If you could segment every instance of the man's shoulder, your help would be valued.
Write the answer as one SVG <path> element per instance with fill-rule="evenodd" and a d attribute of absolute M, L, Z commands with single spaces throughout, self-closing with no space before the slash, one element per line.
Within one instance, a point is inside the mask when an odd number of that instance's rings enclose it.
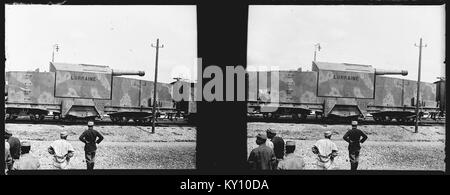
<path fill-rule="evenodd" d="M 265 145 L 261 145 L 256 148 L 254 150 L 259 152 L 260 151 L 271 151 L 272 150 L 269 146 Z"/>
<path fill-rule="evenodd" d="M 11 136 L 8 140 L 8 142 L 16 143 L 20 143 L 20 140 L 16 137 Z"/>
<path fill-rule="evenodd" d="M 273 140 L 277 142 L 284 142 L 284 141 L 281 137 L 277 136 L 275 136 Z"/>

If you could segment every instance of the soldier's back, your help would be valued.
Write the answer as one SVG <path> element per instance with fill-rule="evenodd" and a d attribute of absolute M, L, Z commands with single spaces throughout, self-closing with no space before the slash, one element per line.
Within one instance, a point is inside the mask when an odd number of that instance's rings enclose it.
<path fill-rule="evenodd" d="M 272 165 L 271 164 L 275 157 L 273 150 L 269 147 L 265 145 L 260 145 L 260 146 L 254 149 L 253 151 L 255 154 L 257 161 L 257 169 L 264 170 L 270 170 L 272 169 Z"/>
<path fill-rule="evenodd" d="M 283 160 L 281 160 L 278 164 L 278 169 L 281 170 L 300 170 L 304 168 L 305 166 L 305 164 L 303 158 L 299 156 L 293 154 L 289 154 L 285 156 Z"/>
<path fill-rule="evenodd" d="M 25 154 L 20 157 L 20 159 L 15 163 L 14 164 L 14 169 L 17 170 L 35 170 L 39 168 L 40 166 L 39 160 L 37 158 L 30 154 Z"/>

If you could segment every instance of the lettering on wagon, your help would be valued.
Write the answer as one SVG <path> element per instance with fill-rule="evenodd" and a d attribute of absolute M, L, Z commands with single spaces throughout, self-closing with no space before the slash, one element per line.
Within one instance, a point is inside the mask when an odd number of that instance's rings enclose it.
<path fill-rule="evenodd" d="M 333 77 L 333 79 L 345 80 L 358 81 L 358 78 L 360 77 L 356 76 L 342 75 L 340 75 L 334 74 Z"/>
<path fill-rule="evenodd" d="M 71 78 L 71 80 L 76 80 L 91 81 L 95 81 L 93 82 L 97 81 L 97 77 L 95 76 L 78 75 L 73 75 L 72 73 Z"/>

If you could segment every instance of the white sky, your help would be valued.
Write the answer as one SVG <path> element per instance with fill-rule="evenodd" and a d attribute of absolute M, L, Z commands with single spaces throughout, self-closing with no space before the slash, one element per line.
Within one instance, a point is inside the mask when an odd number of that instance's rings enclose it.
<path fill-rule="evenodd" d="M 52 45 L 58 43 L 61 49 L 55 55 L 55 62 L 77 63 L 105 65 L 115 69 L 134 70 L 144 70 L 147 74 L 143 77 L 131 77 L 149 80 L 154 80 L 155 49 L 149 45 L 155 43 L 158 37 L 164 46 L 159 53 L 158 81 L 171 82 L 173 77 L 185 72 L 172 73 L 176 66 L 185 66 L 192 67 L 197 57 L 197 39 L 196 6 L 90 6 L 30 5 L 5 5 L 5 55 L 6 59 L 5 71 L 19 71 L 40 69 L 40 71 L 48 71 L 52 55 Z"/>
<path fill-rule="evenodd" d="M 158 81 L 171 82 L 175 76 L 188 77 L 188 71 L 195 76 L 194 70 L 197 54 L 197 39 L 196 10 L 195 6 L 75 6 L 43 5 L 5 5 L 5 71 L 18 70 L 34 70 L 39 67 L 41 71 L 47 71 L 52 53 L 52 45 L 56 43 L 60 44 L 60 50 L 55 55 L 55 62 L 79 63 L 105 65 L 118 69 L 131 69 L 146 70 L 146 75 L 141 79 L 154 80 L 155 49 L 149 46 L 159 38 L 165 47 L 160 49 L 158 77 Z M 417 80 L 418 48 L 414 46 L 421 36 L 428 47 L 423 49 L 422 64 L 422 81 L 432 82 L 444 74 L 445 44 L 445 6 L 249 6 L 248 65 L 275 65 L 283 69 L 296 69 L 300 67 L 304 70 L 311 70 L 315 43 L 320 43 L 322 48 L 317 57 L 318 61 L 355 63 L 372 65 L 376 68 L 391 69 L 407 69 L 410 75 L 402 78 Z M 177 66 L 189 67 L 177 70 Z"/>
<path fill-rule="evenodd" d="M 421 81 L 435 82 L 437 77 L 445 75 L 444 65 L 445 55 L 445 6 L 310 6 L 263 6 L 250 6 L 249 11 L 248 56 L 248 65 L 276 65 L 283 69 L 296 69 L 300 67 L 304 70 L 311 70 L 314 53 L 314 44 L 319 42 L 323 49 L 317 54 L 317 61 L 345 63 L 365 64 L 384 69 L 401 69 L 408 70 L 408 76 L 401 77 L 417 81 L 419 49 L 413 45 L 419 42 L 420 36 L 428 46 L 422 50 L 422 68 Z"/>

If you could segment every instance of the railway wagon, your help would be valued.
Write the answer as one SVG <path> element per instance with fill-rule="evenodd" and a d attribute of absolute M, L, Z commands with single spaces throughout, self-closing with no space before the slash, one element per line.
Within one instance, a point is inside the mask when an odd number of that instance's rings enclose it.
<path fill-rule="evenodd" d="M 415 118 L 417 87 L 417 81 L 402 79 L 377 76 L 375 90 L 375 98 L 367 103 L 367 110 L 372 116 L 375 121 L 388 121 L 395 120 L 399 122 L 414 120 Z M 419 114 L 422 115 L 425 113 L 433 113 L 437 112 L 439 107 L 436 101 L 436 86 L 432 83 L 422 82 L 420 83 Z"/>
<path fill-rule="evenodd" d="M 195 124 L 197 119 L 196 117 L 197 115 L 197 101 L 195 101 L 195 83 L 178 79 L 176 79 L 178 80 L 171 83 L 170 83 L 172 87 L 172 98 L 173 98 L 176 110 L 176 116 L 182 116 L 188 120 L 191 124 Z M 190 93 L 183 93 L 184 91 Z M 183 95 L 187 95 L 184 98 Z"/>
<path fill-rule="evenodd" d="M 50 72 L 14 71 L 6 72 L 6 80 L 5 115 L 6 119 L 12 120 L 22 115 L 29 115 L 31 120 L 42 120 L 48 115 L 52 115 L 56 118 L 60 118 L 66 120 L 103 118 L 106 115 L 110 115 L 112 122 L 124 122 L 130 120 L 137 122 L 143 122 L 148 121 L 152 112 L 153 82 L 135 79 L 120 77 L 122 75 L 135 75 L 142 76 L 146 73 L 142 71 L 120 71 L 111 69 L 107 66 L 80 64 L 56 63 L 50 63 Z M 157 108 L 159 112 L 173 110 L 173 104 L 171 96 L 171 84 L 157 83 Z"/>
<path fill-rule="evenodd" d="M 250 83 L 257 83 L 257 90 L 250 90 L 248 96 L 248 111 L 251 113 L 261 113 L 266 117 L 271 117 L 276 118 L 282 115 L 290 115 L 295 119 L 300 118 L 304 119 L 310 114 L 314 112 L 316 116 L 320 115 L 327 118 L 343 118 L 356 119 L 371 114 L 378 120 L 392 120 L 396 115 L 398 120 L 409 120 L 414 114 L 414 98 L 417 87 L 416 82 L 408 80 L 386 77 L 381 75 L 394 74 L 406 75 L 408 71 L 388 71 L 374 68 L 369 65 L 365 65 L 342 63 L 313 62 L 312 67 L 312 71 L 303 72 L 298 70 L 288 71 L 279 71 L 279 91 L 275 92 L 271 91 L 270 82 L 272 74 L 269 72 L 258 72 L 256 77 L 249 77 L 249 87 L 254 86 Z M 433 84 L 421 82 L 421 111 L 432 110 L 436 110 L 435 97 L 435 87 Z M 270 104 L 270 93 L 278 93 L 279 99 L 279 103 L 275 107 Z M 261 85 L 261 81 L 266 81 L 267 84 Z M 249 94 L 253 91 L 258 94 Z M 267 78 L 261 80 L 261 76 Z"/>
<path fill-rule="evenodd" d="M 439 113 L 438 113 L 440 117 L 444 117 L 446 113 L 446 99 L 445 86 L 445 82 L 446 84 L 445 78 L 438 78 L 440 79 L 433 84 L 436 84 L 436 101 L 438 102 L 439 106 Z"/>

